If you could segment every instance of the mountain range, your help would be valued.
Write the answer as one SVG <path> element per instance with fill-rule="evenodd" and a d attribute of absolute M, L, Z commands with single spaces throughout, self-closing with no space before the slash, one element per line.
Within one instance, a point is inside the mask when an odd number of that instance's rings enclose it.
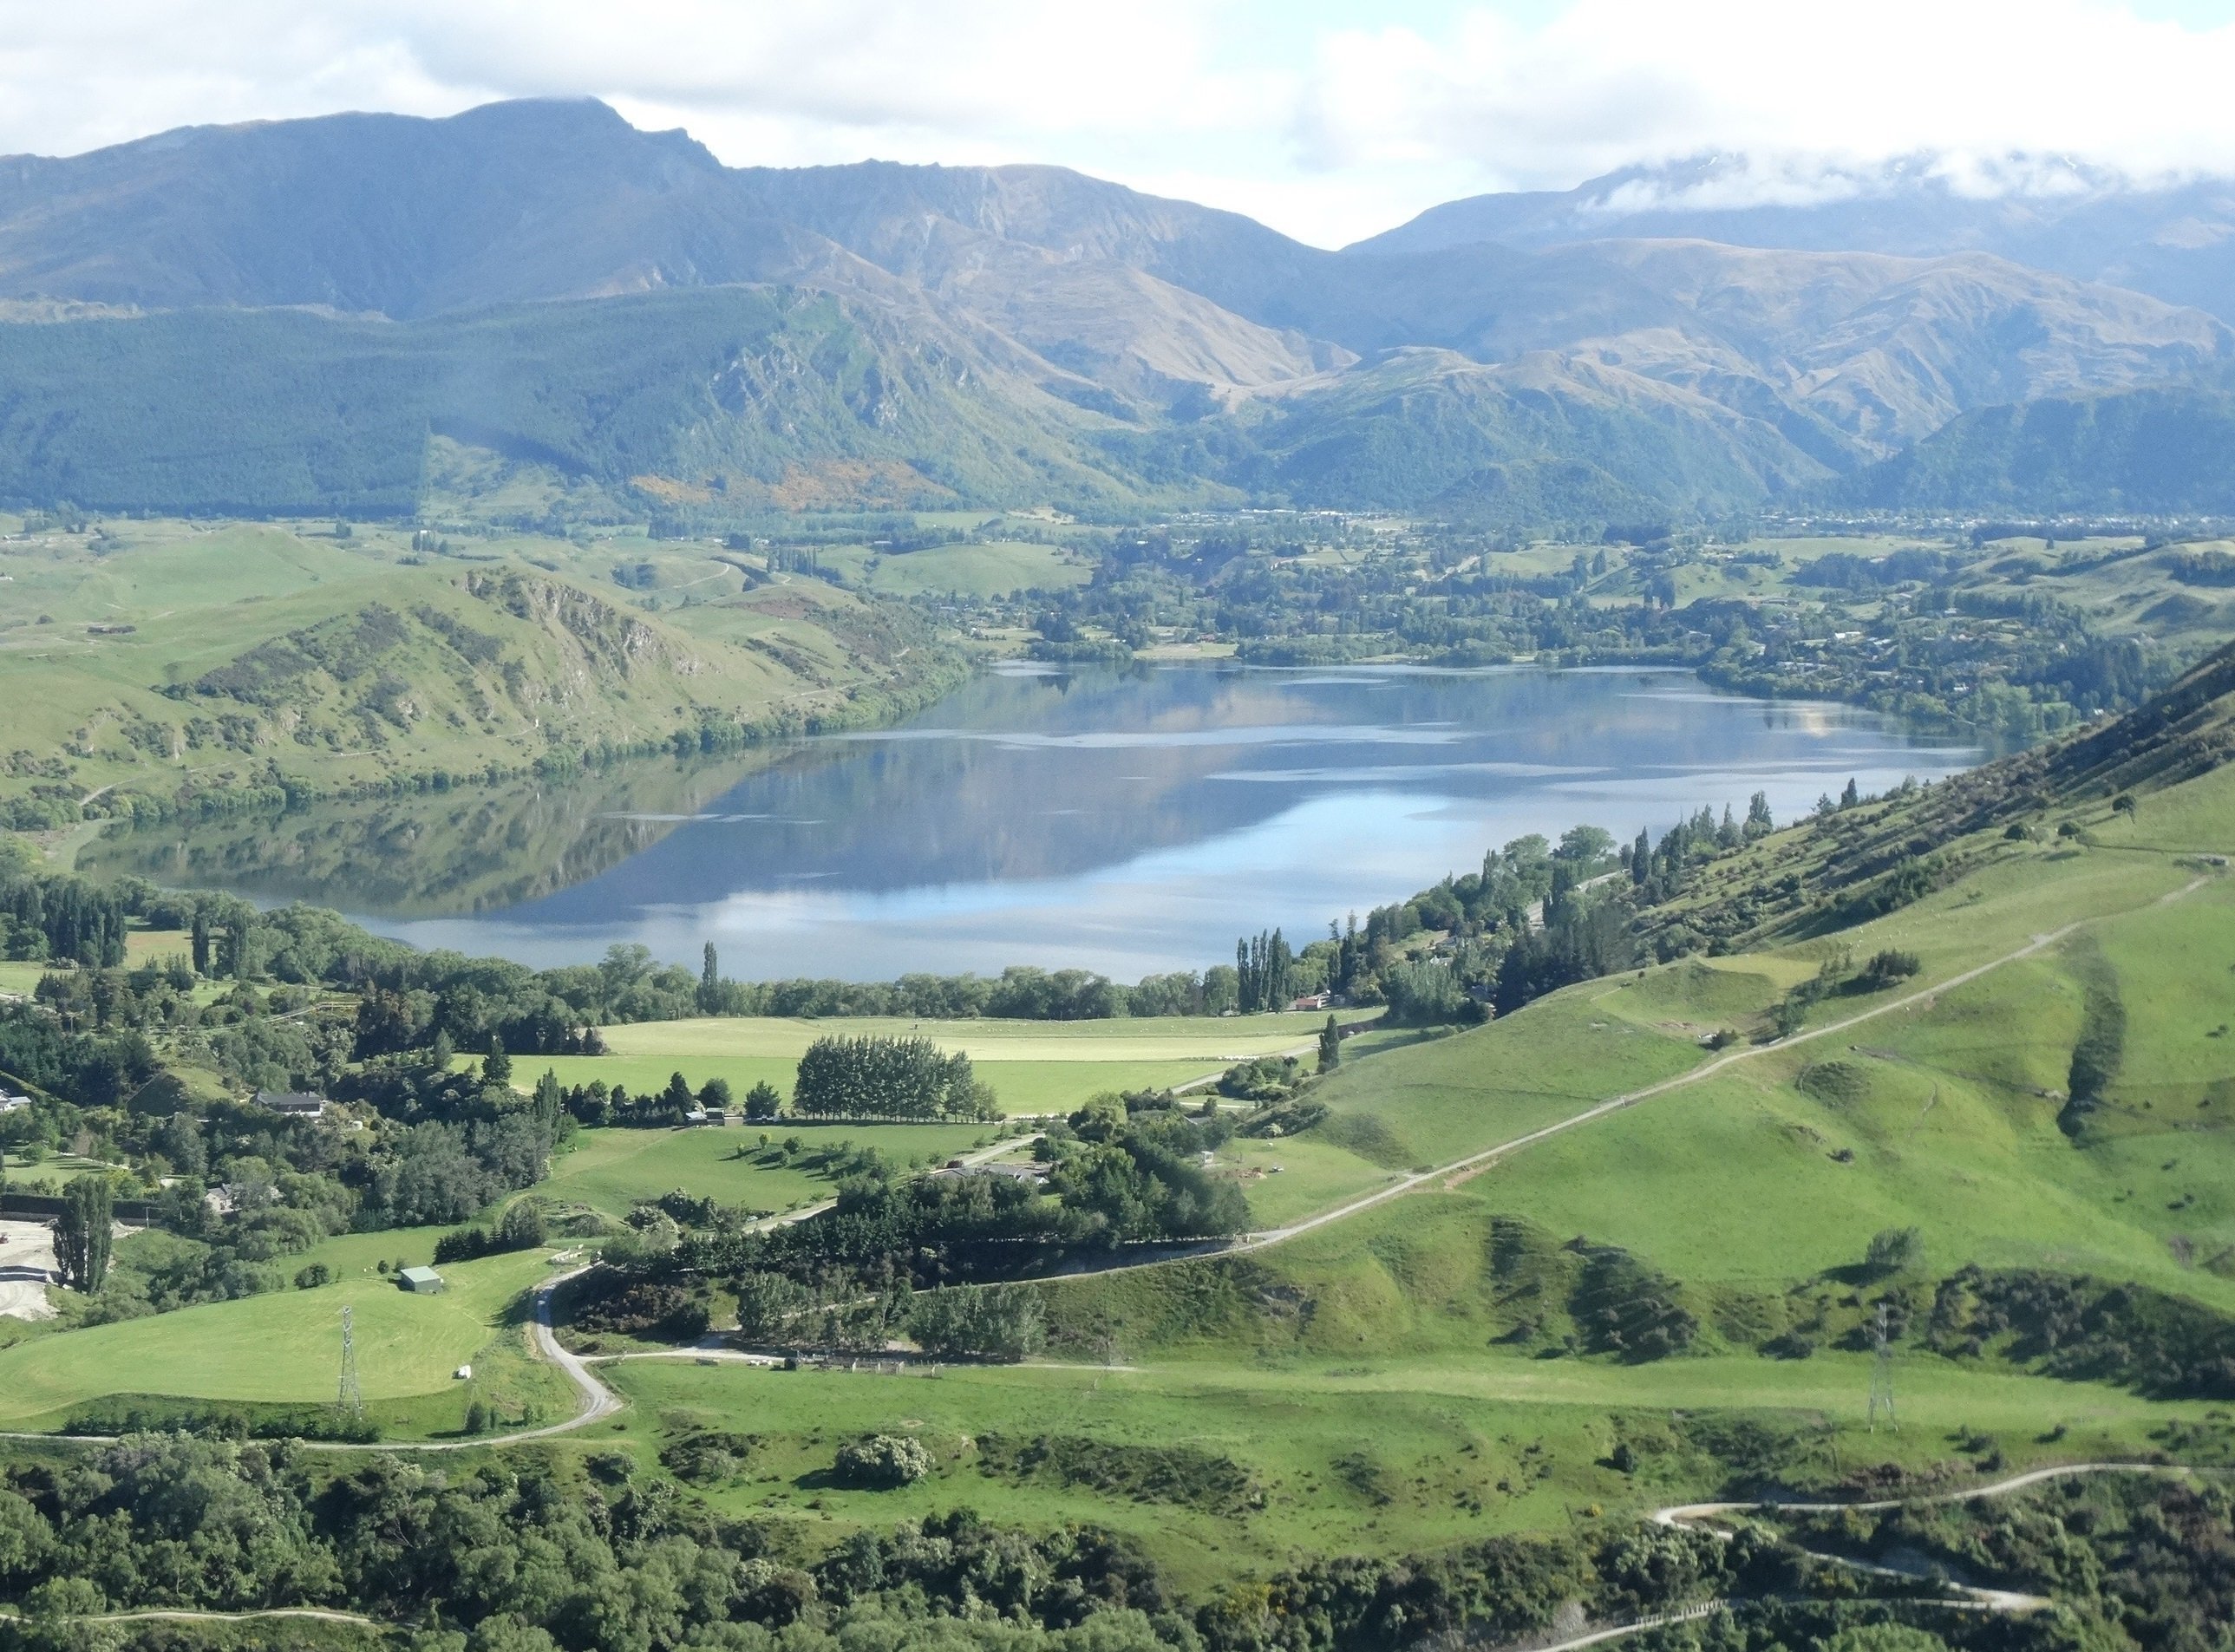
<path fill-rule="evenodd" d="M 2137 459 L 2176 414 L 2204 421 L 2175 469 L 2215 458 L 2235 340 L 2235 260 L 2218 252 L 2235 186 L 2135 192 L 2098 179 L 2057 196 L 1969 200 L 1929 176 L 1868 179 L 1845 199 L 1810 206 L 1714 208 L 1716 166 L 1604 179 L 1575 192 L 1454 201 L 1351 249 L 1314 249 L 1245 218 L 1045 167 L 729 168 L 682 132 L 643 133 L 597 102 L 521 101 L 434 121 L 378 114 L 179 130 L 75 158 L 0 160 L 0 495 L 109 508 L 410 514 L 436 486 L 498 468 L 547 479 L 551 497 L 643 500 L 700 515 L 802 504 L 1283 502 L 1573 519 L 1818 500 L 1919 508 L 2010 507 L 2014 442 L 1977 430 L 2032 429 L 2028 461 L 2068 509 L 2199 509 L 2199 477 Z M 2150 396 L 2150 416 L 2042 415 Z"/>

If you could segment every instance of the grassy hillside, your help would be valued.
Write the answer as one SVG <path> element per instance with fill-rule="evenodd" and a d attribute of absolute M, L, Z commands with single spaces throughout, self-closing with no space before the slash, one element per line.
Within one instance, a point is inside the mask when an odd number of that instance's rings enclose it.
<path fill-rule="evenodd" d="M 414 787 L 569 766 L 597 752 L 734 747 L 741 737 L 889 716 L 954 679 L 956 662 L 912 616 L 809 580 L 698 558 L 685 589 L 639 591 L 615 580 L 642 560 L 625 545 L 525 540 L 433 555 L 413 550 L 409 532 L 366 529 L 346 539 L 279 527 L 127 521 L 82 536 L 44 527 L 0 545 L 0 685 L 21 707 L 1 788 L 23 825 L 68 823 L 79 808 L 233 812 L 287 796 Z"/>

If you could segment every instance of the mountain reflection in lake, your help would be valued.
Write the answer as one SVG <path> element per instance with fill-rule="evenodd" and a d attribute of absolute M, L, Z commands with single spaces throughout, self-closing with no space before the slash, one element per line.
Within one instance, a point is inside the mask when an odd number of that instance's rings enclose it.
<path fill-rule="evenodd" d="M 905 725 L 762 751 L 714 770 L 657 764 L 608 770 L 564 788 L 311 810 L 275 823 L 130 833 L 96 846 L 102 869 L 341 908 L 373 928 L 416 941 L 547 963 L 590 960 L 613 941 L 644 941 L 662 957 L 691 962 L 711 940 L 730 975 L 888 978 L 908 971 L 993 972 L 1012 962 L 1091 967 L 1121 978 L 1221 961 L 1240 934 L 1280 924 L 1300 943 L 1338 915 L 1407 895 L 1518 835 L 1596 822 L 1626 838 L 1764 790 L 1782 822 L 1854 777 L 1866 793 L 1977 762 L 1977 748 L 1925 743 L 1873 714 L 1811 702 L 1767 703 L 1715 694 L 1678 672 L 1374 669 L 1281 671 L 1191 664 L 1131 671 L 1011 666 L 984 675 Z"/>

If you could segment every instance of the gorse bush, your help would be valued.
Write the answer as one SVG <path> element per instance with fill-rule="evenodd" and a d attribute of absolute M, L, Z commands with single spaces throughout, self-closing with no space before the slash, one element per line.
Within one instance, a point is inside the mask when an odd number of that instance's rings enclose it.
<path fill-rule="evenodd" d="M 834 1472 L 841 1482 L 868 1489 L 895 1489 L 925 1478 L 932 1470 L 931 1452 L 920 1442 L 907 1437 L 880 1434 L 842 1446 L 837 1452 Z"/>

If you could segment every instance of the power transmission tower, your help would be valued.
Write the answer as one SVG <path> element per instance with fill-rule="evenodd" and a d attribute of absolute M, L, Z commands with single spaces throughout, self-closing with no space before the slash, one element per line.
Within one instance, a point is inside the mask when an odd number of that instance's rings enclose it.
<path fill-rule="evenodd" d="M 352 1308 L 345 1305 L 342 1310 L 342 1351 L 338 1402 L 340 1409 L 351 1418 L 362 1415 L 363 1403 L 354 1347 Z"/>
<path fill-rule="evenodd" d="M 1882 1416 L 1891 1432 L 1898 1432 L 1894 1394 L 1889 1321 L 1890 1307 L 1883 1301 L 1878 1305 L 1873 1332 L 1875 1355 L 1868 1406 L 1869 1431 L 1874 1433 Z"/>

